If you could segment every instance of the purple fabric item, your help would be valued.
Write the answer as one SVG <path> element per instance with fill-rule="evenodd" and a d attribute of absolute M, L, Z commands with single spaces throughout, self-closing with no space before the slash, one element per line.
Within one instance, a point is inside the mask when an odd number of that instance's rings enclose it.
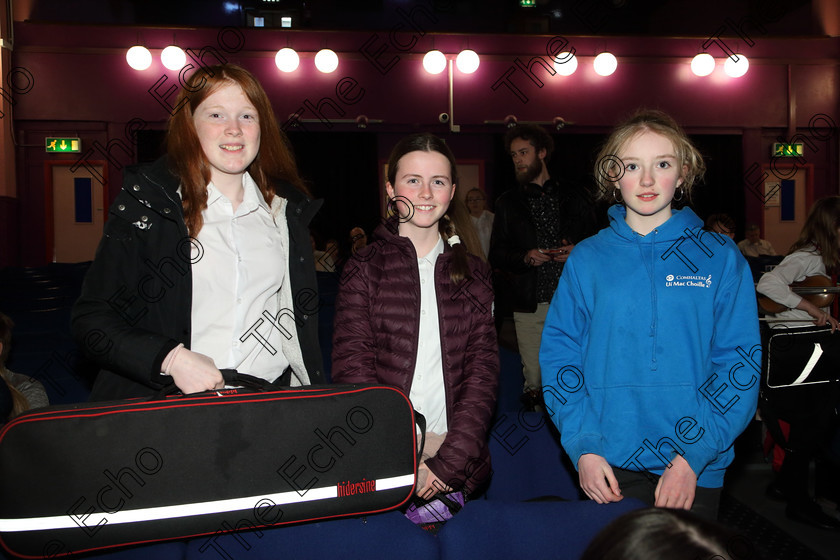
<path fill-rule="evenodd" d="M 461 506 L 454 512 L 450 511 L 450 507 L 438 498 L 419 506 L 413 502 L 406 511 L 406 517 L 416 524 L 438 523 L 447 521 L 452 518 L 465 503 L 463 492 L 452 492 L 445 497 Z"/>

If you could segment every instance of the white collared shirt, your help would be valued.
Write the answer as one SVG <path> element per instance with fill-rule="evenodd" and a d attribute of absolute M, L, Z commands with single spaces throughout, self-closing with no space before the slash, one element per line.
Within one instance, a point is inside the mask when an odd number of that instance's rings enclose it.
<path fill-rule="evenodd" d="M 243 176 L 244 198 L 234 213 L 232 203 L 211 182 L 208 186 L 208 207 L 201 213 L 204 221 L 197 238 L 204 255 L 192 265 L 193 286 L 192 299 L 192 332 L 191 349 L 212 358 L 219 369 L 230 368 L 272 381 L 283 373 L 289 362 L 282 349 L 284 336 L 273 318 L 278 318 L 279 294 L 286 277 L 288 248 L 284 246 L 281 228 L 287 227 L 284 217 L 285 199 L 269 207 L 251 176 L 246 172 Z M 280 324 L 288 331 L 295 331 L 292 317 Z"/>
<path fill-rule="evenodd" d="M 409 397 L 415 409 L 424 415 L 427 424 L 426 431 L 441 434 L 447 433 L 447 419 L 440 335 L 440 327 L 434 277 L 435 262 L 444 249 L 443 241 L 441 237 L 434 248 L 425 256 L 418 258 L 418 263 L 420 282 L 420 323 L 416 363 Z"/>

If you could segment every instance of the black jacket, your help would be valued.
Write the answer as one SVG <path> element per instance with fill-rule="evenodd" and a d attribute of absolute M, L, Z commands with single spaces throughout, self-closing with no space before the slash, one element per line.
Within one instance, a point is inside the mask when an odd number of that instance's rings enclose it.
<path fill-rule="evenodd" d="M 495 215 L 490 245 L 489 260 L 492 266 L 506 274 L 512 293 L 512 306 L 514 311 L 531 313 L 536 311 L 538 302 L 536 293 L 537 275 L 536 268 L 525 263 L 525 256 L 530 249 L 538 248 L 537 233 L 527 202 L 527 197 L 536 195 L 537 185 L 520 185 L 503 193 L 497 200 L 495 206 Z M 560 237 L 574 244 L 596 233 L 595 207 L 588 193 L 582 188 L 571 183 L 558 183 L 550 179 L 545 184 L 558 191 L 560 198 Z"/>
<path fill-rule="evenodd" d="M 123 187 L 110 209 L 103 236 L 72 313 L 72 333 L 86 356 L 101 366 L 91 396 L 91 400 L 107 400 L 151 395 L 172 379 L 160 375 L 161 364 L 168 352 L 181 343 L 190 348 L 192 291 L 191 263 L 201 258 L 197 243 L 188 236 L 178 192 L 179 179 L 168 170 L 166 157 L 152 164 L 133 166 L 125 170 Z M 307 372 L 295 372 L 307 377 L 310 384 L 324 381 L 317 331 L 318 294 L 308 224 L 321 205 L 321 201 L 313 201 L 287 183 L 277 183 L 274 192 L 287 199 L 286 214 L 289 232 L 289 272 L 299 341 Z"/>

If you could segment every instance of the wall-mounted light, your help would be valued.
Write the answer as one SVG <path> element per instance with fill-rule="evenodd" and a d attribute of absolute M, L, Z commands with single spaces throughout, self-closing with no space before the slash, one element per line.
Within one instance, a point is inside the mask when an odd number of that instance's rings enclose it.
<path fill-rule="evenodd" d="M 294 49 L 286 47 L 279 50 L 278 51 L 275 56 L 275 63 L 279 70 L 286 72 L 293 72 L 298 68 L 300 60 L 298 55 Z"/>
<path fill-rule="evenodd" d="M 174 45 L 170 45 L 161 51 L 161 61 L 166 68 L 170 70 L 180 70 L 186 63 L 186 55 L 182 49 Z"/>
<path fill-rule="evenodd" d="M 740 77 L 747 73 L 749 66 L 749 62 L 746 56 L 737 52 L 736 54 L 726 58 L 724 65 L 724 70 L 727 75 L 734 78 Z"/>
<path fill-rule="evenodd" d="M 572 75 L 576 70 L 578 66 L 578 61 L 575 55 L 571 52 L 560 52 L 554 59 L 554 67 L 558 74 L 565 76 Z"/>
<path fill-rule="evenodd" d="M 595 57 L 594 64 L 594 69 L 596 73 L 602 76 L 608 76 L 615 72 L 617 68 L 617 60 L 615 56 L 608 52 L 603 52 Z"/>
<path fill-rule="evenodd" d="M 690 66 L 693 73 L 698 76 L 707 76 L 713 72 L 716 64 L 713 56 L 707 53 L 700 53 L 693 58 Z"/>
<path fill-rule="evenodd" d="M 431 74 L 440 74 L 446 67 L 446 57 L 440 50 L 433 50 L 428 52 L 427 52 L 423 59 L 423 66 L 426 71 Z"/>
<path fill-rule="evenodd" d="M 136 70 L 145 70 L 151 66 L 152 60 L 152 56 L 149 50 L 142 46 L 133 46 L 127 51 L 126 60 L 130 67 Z"/>
<path fill-rule="evenodd" d="M 456 65 L 459 71 L 468 74 L 474 73 L 478 68 L 480 64 L 480 60 L 478 55 L 475 51 L 467 49 L 460 52 L 456 58 Z"/>
<path fill-rule="evenodd" d="M 516 116 L 511 114 L 512 115 L 507 115 L 504 119 L 504 124 L 506 128 L 512 128 L 516 126 L 518 121 Z"/>
<path fill-rule="evenodd" d="M 315 64 L 317 69 L 323 73 L 331 73 L 337 69 L 339 62 L 337 54 L 333 51 L 329 49 L 322 49 L 315 55 Z"/>

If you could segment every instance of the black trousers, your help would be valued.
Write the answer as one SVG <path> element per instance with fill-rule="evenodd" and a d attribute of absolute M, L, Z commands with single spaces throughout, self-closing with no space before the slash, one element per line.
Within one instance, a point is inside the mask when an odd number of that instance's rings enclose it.
<path fill-rule="evenodd" d="M 618 481 L 623 496 L 637 498 L 650 506 L 654 506 L 655 500 L 655 490 L 661 476 L 646 472 L 631 471 L 613 467 L 613 471 Z M 720 499 L 722 488 L 706 488 L 698 486 L 695 493 L 695 498 L 690 511 L 703 518 L 712 521 L 717 521 Z"/>

